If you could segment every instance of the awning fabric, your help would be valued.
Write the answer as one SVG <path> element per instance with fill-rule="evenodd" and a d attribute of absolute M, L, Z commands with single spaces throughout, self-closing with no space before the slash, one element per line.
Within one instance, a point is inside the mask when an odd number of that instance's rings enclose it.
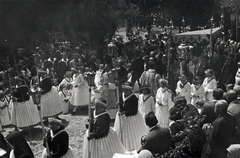
<path fill-rule="evenodd" d="M 173 42 L 176 43 L 196 43 L 194 42 L 200 43 L 204 41 L 205 41 L 209 42 L 210 40 L 211 29 L 203 29 L 205 30 L 201 30 L 186 32 L 173 35 Z M 219 28 L 213 28 L 212 33 L 213 37 L 213 41 L 214 41 L 219 37 L 221 33 L 221 29 Z"/>

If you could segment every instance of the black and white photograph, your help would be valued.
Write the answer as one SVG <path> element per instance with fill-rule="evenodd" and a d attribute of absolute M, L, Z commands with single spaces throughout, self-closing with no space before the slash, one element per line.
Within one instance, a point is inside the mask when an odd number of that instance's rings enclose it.
<path fill-rule="evenodd" d="M 240 0 L 0 0 L 0 158 L 240 158 Z"/>

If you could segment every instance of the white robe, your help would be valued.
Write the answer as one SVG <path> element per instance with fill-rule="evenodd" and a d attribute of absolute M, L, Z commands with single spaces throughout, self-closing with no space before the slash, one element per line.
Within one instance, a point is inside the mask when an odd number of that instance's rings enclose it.
<path fill-rule="evenodd" d="M 181 96 L 184 96 L 186 98 L 187 104 L 190 104 L 191 88 L 191 86 L 189 82 L 186 83 L 182 89 L 180 85 L 183 83 L 180 81 L 178 81 L 177 84 L 176 93 Z"/>
<path fill-rule="evenodd" d="M 195 105 L 197 101 L 204 101 L 205 99 L 205 91 L 202 85 L 197 89 L 196 88 L 194 84 L 192 84 L 191 87 L 191 104 L 194 105 Z"/>
<path fill-rule="evenodd" d="M 139 97 L 138 107 L 138 111 L 142 114 L 143 117 L 151 111 L 155 112 L 155 101 L 153 96 L 140 94 Z"/>
<path fill-rule="evenodd" d="M 209 102 L 213 101 L 213 90 L 217 88 L 217 82 L 215 78 L 210 77 L 206 77 L 203 82 L 202 86 L 204 87 L 205 93 L 206 101 Z"/>
<path fill-rule="evenodd" d="M 172 100 L 172 93 L 169 89 L 165 88 L 159 88 L 157 91 L 156 98 L 155 111 L 156 111 L 155 113 L 158 120 L 159 125 L 164 126 L 162 127 L 167 127 L 169 124 L 169 111 L 174 105 L 173 101 Z"/>

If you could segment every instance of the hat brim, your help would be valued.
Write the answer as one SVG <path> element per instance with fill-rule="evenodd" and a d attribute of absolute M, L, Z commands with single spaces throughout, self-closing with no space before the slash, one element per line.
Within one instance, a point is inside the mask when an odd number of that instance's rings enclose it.
<path fill-rule="evenodd" d="M 122 85 L 122 89 L 126 89 L 131 90 L 134 88 L 132 86 Z"/>

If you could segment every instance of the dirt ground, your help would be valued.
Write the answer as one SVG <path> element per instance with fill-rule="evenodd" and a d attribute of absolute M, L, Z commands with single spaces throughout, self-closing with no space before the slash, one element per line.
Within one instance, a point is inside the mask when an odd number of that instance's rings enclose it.
<path fill-rule="evenodd" d="M 69 144 L 72 149 L 77 156 L 77 157 L 81 158 L 82 157 L 83 143 L 83 138 L 86 130 L 85 125 L 87 122 L 88 114 L 88 110 L 87 106 L 77 110 L 77 114 L 73 116 L 70 114 L 63 115 L 59 115 L 63 124 L 64 124 L 69 135 Z M 30 128 L 22 129 L 20 130 L 23 135 L 28 142 L 36 158 L 40 158 L 42 154 L 43 148 L 43 138 L 42 129 L 40 125 L 40 124 L 36 126 L 34 126 L 31 130 Z M 7 127 L 5 127 L 2 132 L 4 136 L 5 136 L 9 133 L 15 129 L 11 126 Z M 48 129 L 47 125 L 46 127 L 45 125 L 45 129 Z"/>

